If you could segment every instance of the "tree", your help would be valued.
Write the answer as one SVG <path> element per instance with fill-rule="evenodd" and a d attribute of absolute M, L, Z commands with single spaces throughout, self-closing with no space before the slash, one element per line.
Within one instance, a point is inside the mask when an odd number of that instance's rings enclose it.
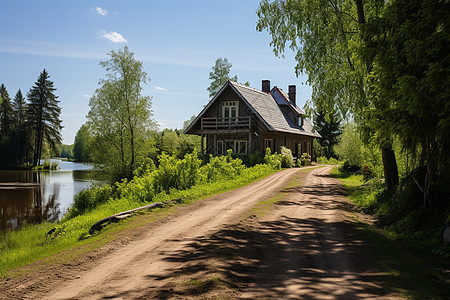
<path fill-rule="evenodd" d="M 232 65 L 227 58 L 219 58 L 215 61 L 215 65 L 212 68 L 213 71 L 209 73 L 209 78 L 211 81 L 210 85 L 207 89 L 209 92 L 209 97 L 214 97 L 218 93 L 221 88 L 228 80 L 233 81 L 238 81 L 237 76 L 231 77 L 229 75 Z"/>
<path fill-rule="evenodd" d="M 450 167 L 450 107 L 449 103 L 450 85 L 450 36 L 448 31 L 450 27 L 450 6 L 448 2 L 440 1 L 415 1 L 395 0 L 384 5 L 382 17 L 367 20 L 368 30 L 384 33 L 372 37 L 369 41 L 365 42 L 362 53 L 367 56 L 373 56 L 372 71 L 369 77 L 370 87 L 369 93 L 370 97 L 383 100 L 383 109 L 378 109 L 370 112 L 378 119 L 381 112 L 392 122 L 385 122 L 385 130 L 392 132 L 399 138 L 403 146 L 415 159 L 420 161 L 420 167 L 426 170 L 425 181 L 419 184 L 424 195 L 424 205 L 429 204 L 430 187 L 432 182 L 444 178 Z M 373 49 L 377 49 L 375 55 Z"/>
<path fill-rule="evenodd" d="M 322 138 L 318 140 L 320 144 L 325 150 L 325 155 L 328 159 L 335 156 L 335 153 L 333 147 L 339 142 L 338 138 L 342 132 L 341 127 L 341 122 L 339 114 L 337 111 L 326 114 L 322 109 L 316 110 L 314 121 L 314 126 L 317 131 L 322 137 Z"/>
<path fill-rule="evenodd" d="M 92 161 L 92 149 L 91 149 L 93 142 L 93 138 L 90 132 L 88 124 L 83 124 L 77 132 L 75 138 L 73 148 L 73 156 L 75 161 L 82 162 L 88 162 Z"/>
<path fill-rule="evenodd" d="M 4 137 L 8 136 L 10 133 L 13 117 L 13 112 L 11 104 L 11 100 L 4 84 L 1 84 L 0 89 L 0 135 Z"/>
<path fill-rule="evenodd" d="M 156 128 L 156 124 L 151 118 L 151 97 L 142 95 L 142 84 L 146 84 L 150 80 L 143 68 L 143 63 L 134 59 L 134 54 L 125 46 L 123 50 L 109 52 L 110 59 L 99 63 L 107 71 L 106 78 L 100 80 L 100 86 L 90 100 L 90 110 L 88 114 L 88 122 L 95 140 L 96 146 L 93 155 L 94 161 L 102 165 L 115 179 L 132 176 L 132 171 L 136 168 L 138 161 L 142 159 L 142 153 L 145 138 L 149 130 Z"/>
<path fill-rule="evenodd" d="M 10 166 L 14 156 L 14 149 L 12 139 L 13 134 L 12 133 L 13 110 L 12 109 L 9 95 L 3 83 L 0 87 L 0 165 L 7 168 Z"/>
<path fill-rule="evenodd" d="M 308 81 L 313 87 L 312 99 L 316 105 L 328 110 L 334 107 L 338 108 L 344 116 L 351 112 L 359 124 L 364 123 L 366 131 L 372 136 L 377 136 L 379 145 L 382 149 L 386 184 L 387 188 L 393 190 L 398 183 L 398 172 L 394 153 L 392 148 L 393 138 L 386 125 L 389 121 L 382 112 L 377 120 L 368 112 L 375 108 L 385 112 L 385 99 L 368 97 L 367 79 L 371 73 L 373 60 L 377 50 L 371 47 L 365 53 L 363 51 L 372 38 L 383 34 L 367 26 L 366 19 L 378 18 L 383 5 L 380 1 L 367 2 L 364 6 L 362 0 L 355 0 L 325 1 L 317 0 L 283 1 L 279 0 L 271 2 L 263 0 L 257 12 L 259 18 L 257 26 L 257 30 L 267 29 L 272 36 L 271 44 L 276 55 L 281 55 L 289 42 L 289 48 L 296 52 L 296 71 L 297 75 L 304 72 L 308 75 Z"/>
<path fill-rule="evenodd" d="M 42 148 L 44 141 L 49 145 L 51 151 L 57 151 L 58 146 L 61 142 L 61 135 L 60 130 L 62 129 L 60 117 L 61 109 L 59 106 L 58 96 L 54 94 L 56 90 L 53 85 L 53 82 L 49 80 L 48 72 L 44 69 L 41 73 L 38 79 L 28 93 L 27 96 L 29 103 L 26 110 L 27 120 L 27 125 L 32 129 L 34 136 L 33 161 L 32 165 L 38 165 L 42 152 Z"/>
<path fill-rule="evenodd" d="M 16 94 L 14 98 L 13 106 L 14 114 L 15 140 L 15 144 L 16 164 L 20 165 L 24 163 L 29 149 L 28 144 L 28 137 L 26 128 L 25 123 L 25 116 L 26 106 L 25 99 L 22 94 L 21 90 L 19 89 Z"/>

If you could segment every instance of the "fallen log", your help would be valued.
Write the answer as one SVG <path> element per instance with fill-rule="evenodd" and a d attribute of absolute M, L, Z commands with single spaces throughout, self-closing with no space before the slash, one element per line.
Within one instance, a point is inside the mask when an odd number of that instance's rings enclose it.
<path fill-rule="evenodd" d="M 116 222 L 122 219 L 129 217 L 131 217 L 133 212 L 134 213 L 140 211 L 151 209 L 157 207 L 161 207 L 165 205 L 166 205 L 166 203 L 160 202 L 155 202 L 141 207 L 126 211 L 113 215 L 107 217 L 98 221 L 93 225 L 91 227 L 88 234 L 92 234 L 96 231 L 100 231 L 103 227 L 105 225 L 108 223 L 112 222 Z"/>

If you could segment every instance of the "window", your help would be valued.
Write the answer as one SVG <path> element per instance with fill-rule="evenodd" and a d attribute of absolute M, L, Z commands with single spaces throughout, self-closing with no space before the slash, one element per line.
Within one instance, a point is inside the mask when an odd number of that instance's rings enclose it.
<path fill-rule="evenodd" d="M 274 152 L 274 140 L 272 139 L 265 139 L 265 146 L 264 151 L 268 148 L 270 149 L 273 154 Z"/>
<path fill-rule="evenodd" d="M 223 146 L 223 141 L 217 141 L 217 155 L 224 155 Z"/>
<path fill-rule="evenodd" d="M 235 152 L 235 147 L 234 143 L 235 145 L 234 141 L 225 141 L 225 145 L 226 151 L 230 149 L 234 152 Z"/>
<path fill-rule="evenodd" d="M 236 146 L 237 150 L 237 153 L 240 154 L 247 154 L 247 142 L 245 141 L 236 141 L 237 147 Z"/>
<path fill-rule="evenodd" d="M 303 117 L 301 116 L 299 116 L 298 120 L 298 124 L 301 128 L 303 125 Z"/>
<path fill-rule="evenodd" d="M 235 140 L 227 140 L 225 141 L 217 141 L 217 155 L 225 155 L 227 154 L 227 150 L 231 150 L 234 152 L 232 153 L 241 154 L 247 154 L 247 141 Z"/>
<path fill-rule="evenodd" d="M 238 117 L 239 113 L 238 112 L 238 101 L 226 101 L 222 103 L 222 114 L 223 118 L 234 118 Z"/>

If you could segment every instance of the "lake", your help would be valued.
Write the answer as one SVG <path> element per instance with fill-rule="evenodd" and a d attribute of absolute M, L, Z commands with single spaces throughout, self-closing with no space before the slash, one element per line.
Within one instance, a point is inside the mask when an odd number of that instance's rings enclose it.
<path fill-rule="evenodd" d="M 73 196 L 80 191 L 89 187 L 94 183 L 100 183 L 92 179 L 93 167 L 87 164 L 64 161 L 57 159 L 51 159 L 59 163 L 59 169 L 52 171 L 9 170 L 0 170 L 0 217 L 1 221 L 0 228 L 2 232 L 12 229 L 17 229 L 26 224 L 32 224 L 39 223 L 43 221 L 54 222 L 58 221 L 68 209 L 73 201 Z"/>

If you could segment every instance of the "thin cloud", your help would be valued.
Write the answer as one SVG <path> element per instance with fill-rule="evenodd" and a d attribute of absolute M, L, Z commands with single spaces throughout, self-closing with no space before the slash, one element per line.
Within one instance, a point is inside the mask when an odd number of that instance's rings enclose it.
<path fill-rule="evenodd" d="M 115 31 L 109 32 L 101 31 L 100 33 L 101 37 L 105 38 L 114 43 L 127 43 L 127 40 L 119 33 Z"/>
<path fill-rule="evenodd" d="M 85 94 L 82 95 L 82 96 L 87 98 L 91 98 L 91 95 Z"/>
<path fill-rule="evenodd" d="M 167 91 L 167 89 L 159 86 L 155 86 L 154 89 L 159 91 L 163 91 L 163 92 Z"/>
<path fill-rule="evenodd" d="M 100 7 L 97 7 L 96 5 L 95 9 L 98 15 L 105 16 L 108 14 L 108 11 Z"/>

